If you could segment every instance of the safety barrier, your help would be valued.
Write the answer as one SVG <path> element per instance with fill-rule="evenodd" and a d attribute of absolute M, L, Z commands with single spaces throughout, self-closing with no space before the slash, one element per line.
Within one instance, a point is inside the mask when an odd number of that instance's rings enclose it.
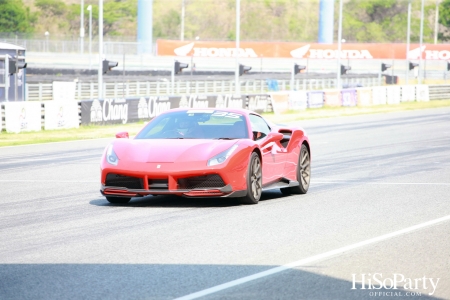
<path fill-rule="evenodd" d="M 45 101 L 5 102 L 1 104 L 1 116 L 0 131 L 5 130 L 9 132 L 33 131 L 45 129 L 71 128 L 86 124 L 106 124 L 135 122 L 142 120 L 148 120 L 169 109 L 182 107 L 189 108 L 246 108 L 260 113 L 272 111 L 277 114 L 281 114 L 290 110 L 300 110 L 308 108 L 319 108 L 325 105 L 330 106 L 365 106 L 389 104 L 397 104 L 408 101 L 427 101 L 434 99 L 443 99 L 436 93 L 443 91 L 448 99 L 450 86 L 440 86 L 417 85 L 413 86 L 390 86 L 366 88 L 354 88 L 338 90 L 334 89 L 282 92 L 243 94 L 237 97 L 230 93 L 221 93 L 209 95 L 191 93 L 179 96 L 148 96 L 124 98 L 118 97 L 113 97 L 102 100 L 94 99 L 79 101 Z"/>

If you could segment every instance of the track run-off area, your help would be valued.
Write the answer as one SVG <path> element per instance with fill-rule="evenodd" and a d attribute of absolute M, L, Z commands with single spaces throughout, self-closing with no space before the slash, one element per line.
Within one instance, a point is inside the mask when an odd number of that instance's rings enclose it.
<path fill-rule="evenodd" d="M 312 181 L 307 195 L 284 196 L 277 190 L 265 192 L 258 205 L 241 205 L 231 199 L 190 199 L 167 196 L 134 197 L 128 205 L 111 205 L 100 193 L 100 160 L 102 151 L 113 138 L 0 148 L 0 299 L 342 299 L 450 299 L 450 107 L 380 114 L 313 120 L 298 122 L 309 134 L 312 147 Z"/>

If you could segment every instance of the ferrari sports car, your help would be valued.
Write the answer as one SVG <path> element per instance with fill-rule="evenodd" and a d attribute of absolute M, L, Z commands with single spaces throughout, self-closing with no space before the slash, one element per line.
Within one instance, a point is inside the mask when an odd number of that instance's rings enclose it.
<path fill-rule="evenodd" d="M 311 157 L 310 143 L 306 134 L 301 128 L 272 124 L 256 113 L 241 109 L 215 109 L 174 109 L 161 114 L 150 121 L 132 140 L 126 131 L 118 133 L 115 140 L 105 148 L 101 161 L 101 192 L 110 203 L 128 203 L 132 197 L 140 197 L 150 195 L 176 195 L 184 197 L 238 197 L 243 204 L 257 204 L 264 190 L 280 189 L 283 194 L 306 194 L 309 188 L 311 173 L 310 161 Z"/>

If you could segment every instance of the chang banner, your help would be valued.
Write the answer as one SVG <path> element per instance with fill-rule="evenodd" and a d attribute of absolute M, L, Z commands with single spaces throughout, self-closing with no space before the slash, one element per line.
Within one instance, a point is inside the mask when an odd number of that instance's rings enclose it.
<path fill-rule="evenodd" d="M 266 94 L 262 94 L 260 95 L 247 95 L 247 104 L 246 108 L 257 113 L 261 113 L 270 111 L 269 105 L 271 102 L 270 96 Z"/>
<path fill-rule="evenodd" d="M 28 131 L 41 131 L 41 102 L 7 102 L 2 105 L 4 105 L 5 115 L 5 128 L 7 132 L 11 132 L 16 133 Z"/>
<path fill-rule="evenodd" d="M 43 101 L 44 107 L 44 129 L 47 130 L 58 129 L 79 128 L 78 102 L 74 101 Z"/>

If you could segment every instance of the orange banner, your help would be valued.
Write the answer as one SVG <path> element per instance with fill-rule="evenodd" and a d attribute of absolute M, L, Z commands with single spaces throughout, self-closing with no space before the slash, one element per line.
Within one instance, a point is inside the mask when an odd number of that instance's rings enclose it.
<path fill-rule="evenodd" d="M 337 44 L 297 43 L 269 42 L 241 42 L 238 51 L 239 57 L 248 58 L 258 58 L 262 57 L 273 58 L 318 59 L 336 59 L 338 56 Z M 157 40 L 157 55 L 167 56 L 177 56 L 184 57 L 189 56 L 200 57 L 227 58 L 235 57 L 236 53 L 235 42 L 182 41 L 166 40 Z M 406 59 L 406 44 L 362 44 L 342 43 L 341 59 Z M 423 60 L 450 60 L 450 44 L 423 44 L 421 48 L 418 44 L 411 44 L 407 59 L 419 59 L 421 54 Z"/>

